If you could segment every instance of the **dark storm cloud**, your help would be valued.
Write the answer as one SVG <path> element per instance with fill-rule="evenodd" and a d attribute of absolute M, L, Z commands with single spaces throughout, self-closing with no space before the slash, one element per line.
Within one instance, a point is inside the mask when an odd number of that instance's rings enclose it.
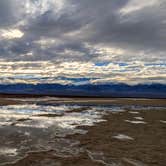
<path fill-rule="evenodd" d="M 14 21 L 11 20 L 15 19 L 13 16 L 13 12 L 12 5 L 10 0 L 6 0 L 4 1 L 0 1 L 0 25 L 3 26 L 8 25 Z"/>
<path fill-rule="evenodd" d="M 16 0 L 1 0 L 0 3 L 0 27 L 6 27 L 11 26 L 17 22 L 18 21 L 24 18 L 20 15 L 23 14 L 23 2 Z"/>
<path fill-rule="evenodd" d="M 166 24 L 164 23 L 165 19 L 165 1 L 158 1 L 160 5 L 146 6 L 138 10 L 123 15 L 120 11 L 121 9 L 125 8 L 130 1 L 126 0 L 119 0 L 115 1 L 109 0 L 87 0 L 81 1 L 77 0 L 70 0 L 67 8 L 73 5 L 74 6 L 72 10 L 66 10 L 66 7 L 59 11 L 58 15 L 54 12 L 55 8 L 49 8 L 44 12 L 40 14 L 33 13 L 31 16 L 23 17 L 26 15 L 26 11 L 24 14 L 18 9 L 21 8 L 23 4 L 15 4 L 18 0 L 10 1 L 12 0 L 0 1 L 0 25 L 11 25 L 16 26 L 18 19 L 22 17 L 22 21 L 26 23 L 18 27 L 24 32 L 24 38 L 12 45 L 10 51 L 17 54 L 19 57 L 19 52 L 22 54 L 27 52 L 31 50 L 29 46 L 25 43 L 33 43 L 33 41 L 38 40 L 42 37 L 53 38 L 57 38 L 64 41 L 64 42 L 56 48 L 60 48 L 63 50 L 70 44 L 65 45 L 67 39 L 71 44 L 75 42 L 76 46 L 73 45 L 72 48 L 78 50 L 78 43 L 82 44 L 87 42 L 91 44 L 99 44 L 122 48 L 130 52 L 130 49 L 135 51 L 142 50 L 144 51 L 149 50 L 160 50 L 158 51 L 165 50 L 165 44 L 166 40 L 165 31 Z M 67 38 L 63 36 L 66 34 L 81 30 L 78 36 L 73 35 Z M 82 48 L 78 51 L 83 52 L 85 51 L 80 45 L 79 47 Z M 81 31 L 85 26 L 87 26 L 86 30 Z M 147 2 L 140 1 L 140 3 L 145 3 Z M 35 8 L 34 2 L 32 7 Z M 37 48 L 38 51 L 40 48 Z"/>
<path fill-rule="evenodd" d="M 106 0 L 102 1 L 96 0 L 86 1 L 88 0 L 82 1 L 70 0 L 69 3 L 70 1 L 69 9 L 72 4 L 74 5 L 73 10 L 74 11 L 65 12 L 66 8 L 63 9 L 65 10 L 60 11 L 60 14 L 57 18 L 56 14 L 57 15 L 54 11 L 54 9 L 50 9 L 41 15 L 40 15 L 34 19 L 30 19 L 27 26 L 25 28 L 24 26 L 26 32 L 34 35 L 49 37 L 56 36 L 64 35 L 66 33 L 73 32 L 79 30 L 84 27 L 88 25 L 91 26 L 95 26 L 97 22 L 98 23 L 104 24 L 108 22 L 107 21 L 111 19 L 113 23 L 112 24 L 113 26 L 114 21 L 119 15 L 117 17 L 117 11 L 122 7 L 129 1 L 127 0 L 120 0 L 114 1 Z M 98 25 L 92 30 L 96 30 L 101 27 L 97 27 Z M 73 36 L 73 40 L 78 37 L 79 36 Z M 106 20 L 107 17 L 110 19 Z M 101 21 L 105 20 L 104 22 Z M 85 42 L 87 41 L 82 41 Z"/>
<path fill-rule="evenodd" d="M 146 7 L 140 10 L 124 15 L 122 15 L 113 19 L 108 16 L 93 25 L 93 27 L 98 27 L 94 36 L 92 36 L 92 41 L 99 43 L 111 44 L 124 48 L 134 49 L 141 50 L 152 49 L 153 51 L 156 50 L 165 50 L 166 35 L 164 35 L 166 32 L 166 24 L 164 23 L 165 19 L 166 11 L 165 2 L 162 2 L 162 4 L 158 6 L 154 6 Z"/>

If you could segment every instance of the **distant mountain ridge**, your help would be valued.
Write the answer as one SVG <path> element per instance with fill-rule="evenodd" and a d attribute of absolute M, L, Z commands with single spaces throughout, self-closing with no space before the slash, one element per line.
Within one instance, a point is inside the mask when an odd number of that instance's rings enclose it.
<path fill-rule="evenodd" d="M 111 83 L 109 84 L 104 84 L 96 85 L 92 84 L 80 85 L 71 85 L 51 84 L 16 84 L 0 85 L 0 93 L 3 94 L 22 94 L 27 95 L 25 94 L 36 95 L 47 95 L 62 96 L 66 96 L 73 97 L 71 96 L 90 97 L 128 97 L 149 98 L 166 98 L 166 85 L 164 84 L 147 84 L 129 85 L 121 83 Z"/>

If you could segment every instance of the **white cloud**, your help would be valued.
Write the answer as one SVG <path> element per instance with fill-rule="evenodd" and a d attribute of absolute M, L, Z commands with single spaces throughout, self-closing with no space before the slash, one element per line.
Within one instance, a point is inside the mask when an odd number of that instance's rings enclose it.
<path fill-rule="evenodd" d="M 91 62 L 67 62 L 59 63 L 55 64 L 55 63 L 49 61 L 29 62 L 0 62 L 0 75 L 1 73 L 0 82 L 3 83 L 8 83 L 6 82 L 15 83 L 50 83 L 73 84 L 78 83 L 69 79 L 72 78 L 90 78 L 90 82 L 93 84 L 100 84 L 114 82 L 121 82 L 131 84 L 146 83 L 150 83 L 154 82 L 163 83 L 166 81 L 166 64 L 154 64 L 148 65 L 144 62 L 138 61 L 134 63 L 131 62 L 126 64 L 116 63 L 111 63 L 104 65 L 97 65 Z M 87 82 L 83 80 L 83 83 L 89 83 Z M 65 80 L 63 77 L 69 78 Z"/>
<path fill-rule="evenodd" d="M 4 39 L 8 39 L 11 40 L 9 39 L 21 38 L 25 35 L 24 34 L 21 30 L 17 29 L 11 29 L 5 30 L 7 29 L 0 29 L 0 37 Z"/>

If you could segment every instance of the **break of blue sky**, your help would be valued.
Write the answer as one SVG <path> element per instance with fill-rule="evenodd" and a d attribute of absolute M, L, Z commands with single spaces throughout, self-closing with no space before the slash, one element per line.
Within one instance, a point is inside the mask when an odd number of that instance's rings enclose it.
<path fill-rule="evenodd" d="M 128 84 L 149 83 L 166 83 L 166 49 L 165 45 L 166 41 L 166 0 L 152 0 L 150 1 L 138 0 L 50 0 L 2 0 L 0 3 L 0 84 L 21 83 L 49 83 L 72 84 L 98 84 L 123 82 Z"/>

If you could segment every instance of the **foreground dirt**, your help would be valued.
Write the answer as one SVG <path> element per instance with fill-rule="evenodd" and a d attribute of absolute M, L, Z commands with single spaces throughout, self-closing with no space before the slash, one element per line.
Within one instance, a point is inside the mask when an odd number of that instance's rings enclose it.
<path fill-rule="evenodd" d="M 88 133 L 84 135 L 72 135 L 67 137 L 67 138 L 80 141 L 79 146 L 84 148 L 85 150 L 77 156 L 73 157 L 68 157 L 56 156 L 52 151 L 48 152 L 30 153 L 24 158 L 17 162 L 9 165 L 16 166 L 80 166 L 101 166 L 106 165 L 111 166 L 111 163 L 119 163 L 123 166 L 142 166 L 146 165 L 151 166 L 166 166 L 166 124 L 164 123 L 166 120 L 166 110 L 149 110 L 144 111 L 142 110 L 138 111 L 128 110 L 127 112 L 117 113 L 111 113 L 103 118 L 107 121 L 97 124 L 92 127 L 85 127 L 88 131 Z M 119 134 L 123 134 L 131 137 L 134 140 L 120 140 L 113 137 Z M 124 120 L 134 121 L 136 117 L 142 117 L 145 124 L 136 124 L 130 123 Z"/>
<path fill-rule="evenodd" d="M 125 105 L 129 105 L 148 106 L 161 106 L 166 107 L 166 99 L 148 99 L 124 98 L 58 98 L 54 97 L 50 98 L 51 97 L 45 97 L 41 98 L 42 99 L 46 99 L 41 101 L 36 102 L 36 100 L 40 100 L 40 98 L 40 97 L 33 96 L 30 98 L 28 96 L 26 97 L 21 97 L 16 95 L 8 96 L 5 95 L 5 96 L 0 95 L 0 106 L 4 105 L 8 105 L 23 104 L 28 103 L 49 104 L 83 104 L 102 105 L 117 105 L 121 106 Z M 30 100 L 28 99 L 32 99 Z M 48 98 L 48 101 L 47 99 Z"/>

